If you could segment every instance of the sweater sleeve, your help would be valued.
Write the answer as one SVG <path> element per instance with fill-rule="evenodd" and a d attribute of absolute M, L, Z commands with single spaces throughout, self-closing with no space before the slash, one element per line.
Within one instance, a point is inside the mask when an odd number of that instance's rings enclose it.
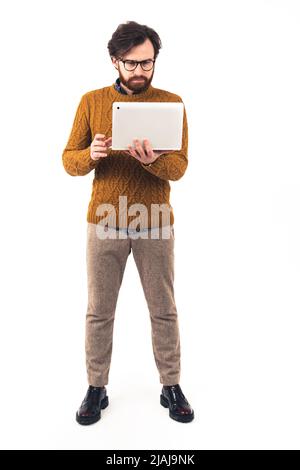
<path fill-rule="evenodd" d="M 72 176 L 82 176 L 87 174 L 98 165 L 98 160 L 93 160 L 90 156 L 90 146 L 92 141 L 91 136 L 91 132 L 89 124 L 89 110 L 86 95 L 83 95 L 77 108 L 71 131 L 65 148 L 62 155 L 62 161 L 66 172 Z"/>
<path fill-rule="evenodd" d="M 181 178 L 184 174 L 187 168 L 188 162 L 188 125 L 186 111 L 184 106 L 183 125 L 182 146 L 180 150 L 165 153 L 161 155 L 149 166 L 141 163 L 142 167 L 147 171 L 160 178 L 166 180 L 177 180 Z"/>

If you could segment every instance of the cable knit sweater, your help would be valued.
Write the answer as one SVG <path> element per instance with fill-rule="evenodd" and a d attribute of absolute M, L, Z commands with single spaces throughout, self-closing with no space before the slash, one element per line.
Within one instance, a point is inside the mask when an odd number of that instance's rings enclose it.
<path fill-rule="evenodd" d="M 104 134 L 108 139 L 112 134 L 112 102 L 117 101 L 183 102 L 181 97 L 177 95 L 150 85 L 146 91 L 131 95 L 120 93 L 113 84 L 103 88 L 89 91 L 82 96 L 77 109 L 70 134 L 65 148 L 62 155 L 63 166 L 67 173 L 73 176 L 85 175 L 94 169 L 94 177 L 92 187 L 92 192 L 87 213 L 87 221 L 91 223 L 103 222 L 112 211 L 116 214 L 115 227 L 123 227 L 134 226 L 133 220 L 138 218 L 140 228 L 144 226 L 149 228 L 165 225 L 161 211 L 153 223 L 151 212 L 152 204 L 165 204 L 170 214 L 168 223 L 173 224 L 174 220 L 173 208 L 170 203 L 170 185 L 169 180 L 177 180 L 183 176 L 188 164 L 188 127 L 185 106 L 184 111 L 182 146 L 181 150 L 167 152 L 161 155 L 149 167 L 123 151 L 108 149 L 107 156 L 98 160 L 93 160 L 90 155 L 90 146 L 96 133 Z M 133 204 L 142 204 L 148 209 L 143 211 L 135 206 L 130 209 Z M 119 196 L 126 196 L 126 206 L 120 203 Z M 98 206 L 106 204 L 106 212 L 97 210 Z M 105 224 L 111 226 L 111 223 Z"/>

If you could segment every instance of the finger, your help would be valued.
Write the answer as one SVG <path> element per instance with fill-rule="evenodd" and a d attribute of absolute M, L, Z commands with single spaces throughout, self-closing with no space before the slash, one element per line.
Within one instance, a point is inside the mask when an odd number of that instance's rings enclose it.
<path fill-rule="evenodd" d="M 106 157 L 107 155 L 106 153 L 100 152 L 92 152 L 92 156 L 95 158 L 97 158 Z"/>
<path fill-rule="evenodd" d="M 94 144 L 93 147 L 93 149 L 102 150 L 106 150 L 106 145 L 104 144 Z"/>
<path fill-rule="evenodd" d="M 145 158 L 146 156 L 143 148 L 139 140 L 137 139 L 134 140 L 134 141 L 136 149 L 136 151 L 140 154 L 138 155 L 142 158 Z"/>
<path fill-rule="evenodd" d="M 140 157 L 137 153 L 136 151 L 132 146 L 128 145 L 129 150 L 130 154 L 136 158 L 140 159 Z"/>
<path fill-rule="evenodd" d="M 112 137 L 109 138 L 104 141 L 107 146 L 110 147 L 111 147 L 112 143 Z"/>
<path fill-rule="evenodd" d="M 100 150 L 92 150 L 93 154 L 98 155 L 103 155 L 108 153 L 104 150 L 98 151 Z"/>
<path fill-rule="evenodd" d="M 144 143 L 146 152 L 148 157 L 153 158 L 154 156 L 154 154 L 151 146 L 148 140 L 146 139 L 145 138 Z"/>
<path fill-rule="evenodd" d="M 101 134 L 97 133 L 98 134 L 95 134 L 94 140 L 98 140 L 96 141 L 102 140 L 105 136 L 105 134 Z"/>

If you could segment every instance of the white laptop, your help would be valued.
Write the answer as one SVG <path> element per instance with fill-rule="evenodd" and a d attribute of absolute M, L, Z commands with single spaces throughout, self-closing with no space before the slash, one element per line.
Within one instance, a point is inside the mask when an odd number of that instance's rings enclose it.
<path fill-rule="evenodd" d="M 128 150 L 128 145 L 134 146 L 133 140 L 137 138 L 142 144 L 144 139 L 148 139 L 153 150 L 180 150 L 182 146 L 183 116 L 184 110 L 184 104 L 181 102 L 114 102 L 112 109 L 112 150 Z"/>

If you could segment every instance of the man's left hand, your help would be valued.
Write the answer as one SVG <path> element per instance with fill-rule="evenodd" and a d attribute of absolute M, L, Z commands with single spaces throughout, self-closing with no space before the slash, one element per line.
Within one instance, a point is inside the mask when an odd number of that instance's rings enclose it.
<path fill-rule="evenodd" d="M 149 140 L 145 139 L 143 140 L 144 144 L 144 149 L 141 143 L 137 138 L 133 142 L 135 146 L 135 147 L 128 145 L 129 151 L 125 151 L 127 153 L 135 158 L 142 163 L 147 164 L 153 163 L 159 156 L 167 152 L 165 151 L 159 151 L 161 150 L 154 151 L 151 146 Z"/>

